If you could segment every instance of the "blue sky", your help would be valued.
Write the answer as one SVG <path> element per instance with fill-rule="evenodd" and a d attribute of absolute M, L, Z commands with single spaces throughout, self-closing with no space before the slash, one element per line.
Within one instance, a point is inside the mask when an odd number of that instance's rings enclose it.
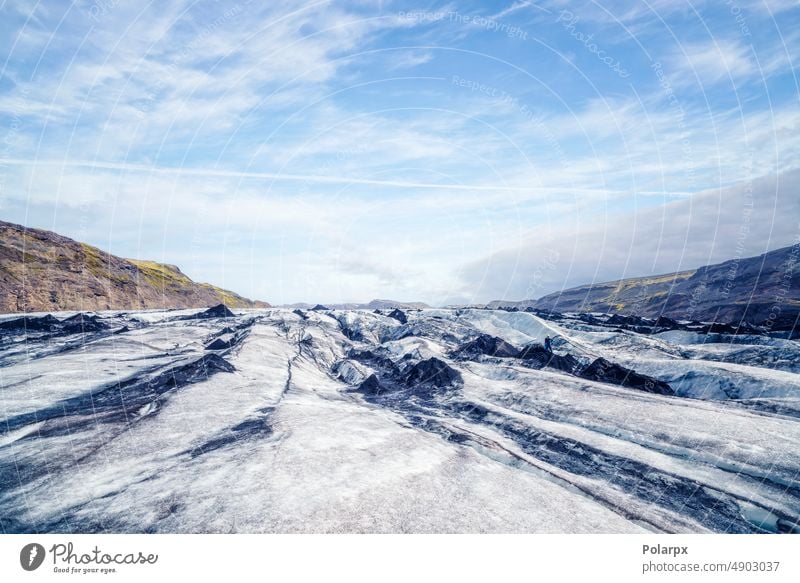
<path fill-rule="evenodd" d="M 435 304 L 535 297 L 567 285 L 681 269 L 792 244 L 798 237 L 799 90 L 793 65 L 800 57 L 800 10 L 795 1 L 465 2 L 191 2 L 149 3 L 97 0 L 78 2 L 2 2 L 0 12 L 0 218 L 65 234 L 127 257 L 153 259 L 179 265 L 189 276 L 272 302 L 365 301 L 375 297 L 424 300 Z"/>

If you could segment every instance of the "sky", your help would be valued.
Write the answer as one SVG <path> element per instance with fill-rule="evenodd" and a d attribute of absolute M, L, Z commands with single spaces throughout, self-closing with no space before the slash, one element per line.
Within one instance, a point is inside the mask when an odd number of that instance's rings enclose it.
<path fill-rule="evenodd" d="M 800 238 L 800 87 L 794 65 L 800 61 L 800 8 L 795 0 L 417 2 L 367 1 L 307 2 L 206 1 L 136 2 L 119 0 L 0 2 L 0 219 L 58 232 L 121 256 L 176 264 L 190 277 L 273 303 L 367 301 L 374 298 L 425 301 L 433 305 L 533 298 L 573 285 L 675 271 L 791 245 Z"/>

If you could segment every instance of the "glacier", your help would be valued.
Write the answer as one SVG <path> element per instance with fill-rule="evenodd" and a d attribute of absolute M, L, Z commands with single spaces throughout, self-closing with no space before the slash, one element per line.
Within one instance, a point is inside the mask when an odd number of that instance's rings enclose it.
<path fill-rule="evenodd" d="M 800 533 L 800 343 L 779 337 L 666 330 L 642 333 L 567 314 L 554 319 L 533 313 L 482 309 L 320 310 L 289 309 L 64 313 L 39 321 L 34 314 L 16 328 L 11 316 L 0 317 L 0 529 L 6 533 L 409 533 L 502 532 L 525 533 Z M 587 375 L 591 363 L 618 376 Z M 540 348 L 545 336 L 553 338 L 553 356 Z"/>

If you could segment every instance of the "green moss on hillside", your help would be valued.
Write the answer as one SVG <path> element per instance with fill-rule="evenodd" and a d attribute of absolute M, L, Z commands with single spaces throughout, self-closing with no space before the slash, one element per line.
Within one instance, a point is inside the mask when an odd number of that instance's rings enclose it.
<path fill-rule="evenodd" d="M 167 288 L 180 289 L 184 288 L 188 293 L 192 289 L 194 282 L 182 273 L 172 267 L 153 261 L 128 259 L 136 266 L 147 283 L 157 288 Z"/>
<path fill-rule="evenodd" d="M 218 297 L 220 302 L 231 308 L 247 308 L 252 307 L 252 303 L 239 295 L 217 287 L 210 284 L 200 284 L 201 286 L 214 292 Z"/>
<path fill-rule="evenodd" d="M 83 253 L 83 259 L 84 267 L 94 275 L 99 275 L 101 268 L 102 270 L 103 262 L 100 250 L 85 243 L 79 243 Z"/>

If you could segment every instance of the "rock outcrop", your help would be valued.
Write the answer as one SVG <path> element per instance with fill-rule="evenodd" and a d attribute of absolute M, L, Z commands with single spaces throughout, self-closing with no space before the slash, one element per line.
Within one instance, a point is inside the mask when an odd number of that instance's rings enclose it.
<path fill-rule="evenodd" d="M 435 357 L 431 357 L 411 365 L 408 369 L 403 372 L 403 382 L 406 386 L 415 390 L 421 386 L 427 389 L 434 388 L 439 389 L 462 385 L 462 379 L 460 373 L 445 362 Z"/>
<path fill-rule="evenodd" d="M 482 334 L 458 348 L 453 355 L 457 358 L 464 359 L 473 359 L 479 356 L 489 356 L 503 358 L 514 358 L 519 356 L 520 352 L 519 350 L 504 340 L 500 338 L 486 334 Z"/>
<path fill-rule="evenodd" d="M 664 395 L 675 395 L 673 389 L 665 382 L 638 373 L 632 370 L 602 358 L 598 358 L 577 374 L 581 377 L 590 380 L 609 383 L 653 393 Z"/>
<path fill-rule="evenodd" d="M 406 314 L 401 310 L 397 308 L 391 311 L 388 315 L 388 317 L 392 318 L 398 321 L 403 324 L 406 324 L 408 320 Z"/>

